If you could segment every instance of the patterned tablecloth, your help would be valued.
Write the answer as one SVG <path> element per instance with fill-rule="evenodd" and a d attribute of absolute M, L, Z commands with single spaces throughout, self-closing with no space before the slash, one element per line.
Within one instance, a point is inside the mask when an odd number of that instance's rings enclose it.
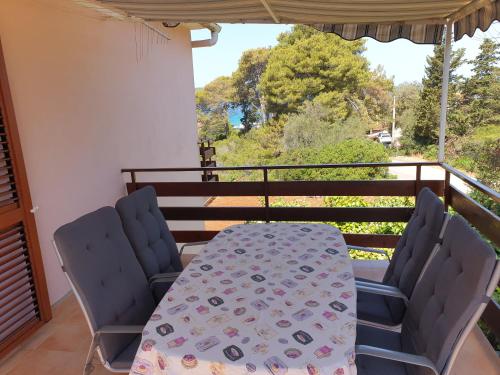
<path fill-rule="evenodd" d="M 189 374 L 212 375 L 266 374 L 279 375 L 341 375 L 356 374 L 354 359 L 354 348 L 356 332 L 356 293 L 351 263 L 343 237 L 339 230 L 331 226 L 320 224 L 292 224 L 279 223 L 235 225 L 219 233 L 186 268 L 166 295 L 144 329 L 142 341 L 130 374 L 166 374 L 170 375 Z"/>

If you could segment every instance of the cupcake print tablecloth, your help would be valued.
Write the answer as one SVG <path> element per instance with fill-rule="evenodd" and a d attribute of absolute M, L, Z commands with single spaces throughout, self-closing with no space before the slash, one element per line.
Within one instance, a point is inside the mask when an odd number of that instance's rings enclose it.
<path fill-rule="evenodd" d="M 351 263 L 343 236 L 337 228 L 322 224 L 245 224 L 232 226 L 220 232 L 185 269 L 154 312 L 144 330 L 142 341 L 130 374 L 165 375 L 195 374 L 206 375 L 246 375 L 250 374 L 283 375 L 352 375 L 357 373 L 354 361 L 354 348 L 356 332 L 356 292 Z"/>

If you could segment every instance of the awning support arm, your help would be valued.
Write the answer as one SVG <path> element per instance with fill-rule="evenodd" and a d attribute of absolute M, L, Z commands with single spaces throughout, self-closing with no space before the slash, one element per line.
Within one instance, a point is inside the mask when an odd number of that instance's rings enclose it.
<path fill-rule="evenodd" d="M 260 0 L 263 5 L 269 14 L 273 19 L 276 24 L 279 24 L 280 22 L 279 18 L 277 16 L 271 7 L 267 0 Z"/>
<path fill-rule="evenodd" d="M 453 23 L 449 20 L 446 25 L 445 48 L 444 55 L 443 70 L 441 94 L 440 113 L 439 141 L 438 162 L 444 162 L 445 156 L 445 139 L 447 120 L 448 95 L 449 81 L 449 77 L 451 58 L 451 45 L 452 31 Z"/>

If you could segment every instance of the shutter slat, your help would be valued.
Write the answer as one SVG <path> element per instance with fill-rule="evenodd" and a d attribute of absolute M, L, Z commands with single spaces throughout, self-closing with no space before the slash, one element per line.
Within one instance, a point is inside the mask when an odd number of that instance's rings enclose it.
<path fill-rule="evenodd" d="M 25 278 L 30 281 L 33 279 L 27 269 L 25 272 L 21 272 L 13 275 L 10 279 L 6 279 L 4 283 L 0 283 L 0 293 L 4 293 L 11 287 Z"/>
<path fill-rule="evenodd" d="M 27 263 L 28 258 L 26 257 L 20 257 L 20 258 L 13 261 L 7 264 L 0 272 L 0 283 L 1 283 L 9 278 L 14 274 L 24 267 L 18 267 L 22 265 L 25 267 L 29 267 L 29 263 Z"/>
<path fill-rule="evenodd" d="M 30 307 L 28 306 L 25 310 L 21 311 L 18 315 L 14 316 L 8 321 L 6 321 L 4 325 L 0 325 L 0 341 L 4 340 L 7 338 L 17 330 L 21 328 L 25 324 L 30 321 L 34 319 L 38 319 L 39 314 L 36 308 Z"/>
<path fill-rule="evenodd" d="M 25 294 L 30 297 L 34 297 L 35 293 L 34 287 L 33 284 L 24 284 L 22 287 L 9 294 L 8 293 L 5 297 L 0 299 L 0 309 L 1 309 L 8 305 Z"/>
<path fill-rule="evenodd" d="M 28 308 L 32 305 L 33 305 L 33 309 L 36 309 L 36 306 L 34 302 L 35 302 L 33 298 L 27 298 L 29 299 L 24 299 L 19 302 L 18 304 L 14 304 L 0 312 L 0 326 L 1 326 L 10 320 L 16 317 L 17 314 L 21 312 L 21 314 L 24 310 L 24 309 Z"/>

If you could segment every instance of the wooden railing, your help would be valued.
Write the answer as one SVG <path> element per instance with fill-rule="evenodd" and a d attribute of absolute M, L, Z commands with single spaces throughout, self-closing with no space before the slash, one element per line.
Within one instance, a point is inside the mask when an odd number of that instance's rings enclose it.
<path fill-rule="evenodd" d="M 130 181 L 127 185 L 127 191 L 131 192 L 147 185 L 153 185 L 159 197 L 263 196 L 264 207 L 188 207 L 184 206 L 160 207 L 167 220 L 205 221 L 212 220 L 274 221 L 327 221 L 350 222 L 406 222 L 412 214 L 412 208 L 405 207 L 369 208 L 352 208 L 340 207 L 336 208 L 318 207 L 270 207 L 270 197 L 277 196 L 416 196 L 421 188 L 427 186 L 440 196 L 444 196 L 444 181 L 428 180 L 421 180 L 421 167 L 426 166 L 437 166 L 437 163 L 372 163 L 284 166 L 210 167 L 206 168 L 153 168 L 123 169 L 122 172 L 130 174 Z M 416 180 L 336 181 L 269 181 L 269 172 L 275 170 L 299 169 L 366 168 L 385 168 L 390 167 L 416 167 Z M 159 182 L 138 180 L 138 177 L 145 173 L 150 177 L 152 173 L 195 172 L 201 171 L 261 171 L 262 181 L 242 182 Z M 399 239 L 398 235 L 370 234 L 346 234 L 346 238 L 352 245 L 384 247 L 394 247 Z M 173 231 L 174 236 L 178 242 L 209 240 L 216 235 L 217 231 Z"/>
<path fill-rule="evenodd" d="M 215 147 L 211 146 L 211 141 L 207 140 L 199 143 L 200 161 L 201 167 L 216 167 L 216 161 L 212 159 L 216 153 Z M 218 175 L 213 174 L 213 170 L 209 170 L 205 169 L 202 174 L 202 181 L 219 181 Z"/>
<path fill-rule="evenodd" d="M 399 207 L 272 207 L 269 197 L 278 196 L 416 196 L 423 187 L 428 187 L 444 200 L 446 209 L 452 208 L 468 220 L 482 235 L 491 241 L 494 246 L 500 247 L 500 218 L 466 194 L 458 190 L 450 184 L 450 177 L 454 176 L 495 201 L 500 202 L 499 193 L 467 176 L 448 165 L 435 162 L 409 162 L 405 163 L 369 163 L 317 165 L 221 167 L 189 168 L 145 168 L 125 169 L 121 172 L 130 174 L 130 181 L 126 185 L 129 193 L 148 185 L 153 185 L 159 197 L 207 197 L 230 196 L 256 196 L 263 197 L 263 207 L 226 207 L 170 206 L 160 207 L 167 220 L 195 221 L 228 220 L 255 221 L 325 221 L 348 222 L 407 222 L 414 208 Z M 363 168 L 415 167 L 415 180 L 329 181 L 270 181 L 269 172 L 277 170 L 303 169 Z M 261 181 L 241 182 L 157 182 L 150 178 L 157 173 L 193 172 L 211 173 L 215 171 L 261 171 L 262 177 Z M 344 233 L 345 241 L 352 245 L 393 248 L 399 239 L 399 235 L 381 234 L 362 234 Z M 174 230 L 173 234 L 177 242 L 185 242 L 209 240 L 216 235 L 218 231 L 194 230 Z M 493 300 L 488 306 L 483 318 L 496 336 L 500 338 L 500 308 Z M 433 167 L 444 168 L 444 180 L 422 180 L 422 167 Z"/>

